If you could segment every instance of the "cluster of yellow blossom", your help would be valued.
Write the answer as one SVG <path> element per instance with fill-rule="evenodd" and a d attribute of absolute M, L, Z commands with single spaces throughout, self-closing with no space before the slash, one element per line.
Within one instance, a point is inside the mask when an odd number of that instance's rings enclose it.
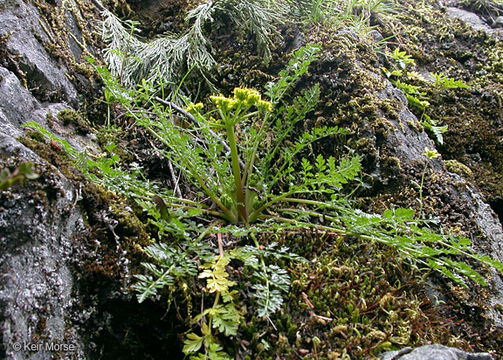
<path fill-rule="evenodd" d="M 221 95 L 215 96 L 211 96 L 210 98 L 217 108 L 225 112 L 235 109 L 239 107 L 249 108 L 255 106 L 262 111 L 272 111 L 272 105 L 270 102 L 262 100 L 260 94 L 257 90 L 253 89 L 243 88 L 234 88 L 234 98 L 228 98 Z"/>
<path fill-rule="evenodd" d="M 197 103 L 195 104 L 191 103 L 185 108 L 185 112 L 186 111 L 189 113 L 195 114 L 200 112 L 203 108 L 203 104 L 201 103 Z"/>

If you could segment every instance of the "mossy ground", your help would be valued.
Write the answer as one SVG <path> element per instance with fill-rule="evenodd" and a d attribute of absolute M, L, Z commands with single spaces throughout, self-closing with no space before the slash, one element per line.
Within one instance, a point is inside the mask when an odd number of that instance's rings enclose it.
<path fill-rule="evenodd" d="M 395 20 L 395 26 L 400 29 L 401 48 L 413 55 L 417 62 L 421 73 L 443 73 L 451 78 L 464 81 L 469 85 L 470 89 L 446 89 L 424 81 L 422 87 L 430 99 L 431 106 L 427 110 L 427 114 L 448 126 L 444 144 L 436 146 L 446 160 L 455 160 L 469 168 L 473 174 L 465 174 L 465 178 L 476 183 L 491 204 L 500 202 L 503 196 L 503 159 L 501 155 L 503 150 L 503 107 L 502 46 L 500 41 L 482 32 L 475 32 L 458 20 L 448 19 L 445 14 L 436 7 L 433 1 L 425 1 L 419 7 L 403 1 L 404 12 Z M 484 16 L 484 7 L 477 6 L 476 1 L 465 2 L 470 10 L 477 9 Z M 502 217 L 501 210 L 495 207 L 495 211 Z M 393 34 L 387 31 L 384 36 Z M 420 116 L 422 112 L 415 112 Z"/>
<path fill-rule="evenodd" d="M 256 359 L 294 359 L 300 357 L 308 359 L 353 359 L 370 358 L 388 349 L 419 345 L 431 342 L 439 342 L 469 349 L 468 343 L 455 338 L 449 331 L 451 324 L 442 319 L 439 306 L 432 304 L 420 290 L 421 274 L 413 270 L 391 249 L 373 244 L 364 243 L 355 239 L 342 238 L 335 235 L 304 233 L 285 241 L 298 253 L 309 255 L 308 261 L 297 264 L 290 269 L 293 278 L 291 291 L 284 312 L 273 319 L 276 329 L 269 328 L 269 334 L 259 328 L 265 324 L 257 319 L 245 324 L 243 332 L 250 344 Z M 271 346 L 267 351 L 263 346 L 267 344 Z"/>

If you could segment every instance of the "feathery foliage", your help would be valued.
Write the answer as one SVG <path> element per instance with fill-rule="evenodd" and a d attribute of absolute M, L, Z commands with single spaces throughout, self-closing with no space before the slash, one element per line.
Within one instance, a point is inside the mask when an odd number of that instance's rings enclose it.
<path fill-rule="evenodd" d="M 205 1 L 188 12 L 185 18 L 187 28 L 180 34 L 173 34 L 163 35 L 151 41 L 143 41 L 136 35 L 138 23 L 130 21 L 121 21 L 118 17 L 108 10 L 103 10 L 102 37 L 108 47 L 105 53 L 105 60 L 112 74 L 120 79 L 121 83 L 128 87 L 133 87 L 144 79 L 151 83 L 157 83 L 161 78 L 174 91 L 182 76 L 190 69 L 194 69 L 203 76 L 211 70 L 215 63 L 212 53 L 211 43 L 205 30 L 209 24 L 221 18 L 223 13 L 235 24 L 248 33 L 254 35 L 256 40 L 259 54 L 263 56 L 267 63 L 271 58 L 272 36 L 277 35 L 276 24 L 281 23 L 285 12 L 284 4 L 280 1 L 250 0 L 238 1 L 234 0 Z"/>
<path fill-rule="evenodd" d="M 370 20 L 372 15 L 376 15 L 385 16 L 394 11 L 392 2 L 381 0 L 287 0 L 291 7 L 290 12 L 297 18 L 310 22 L 323 24 L 337 29 L 344 28 L 352 28 L 359 36 L 366 36 L 371 29 Z"/>
<path fill-rule="evenodd" d="M 429 98 L 426 93 L 420 86 L 407 83 L 400 80 L 407 77 L 411 77 L 411 73 L 407 73 L 407 76 L 403 76 L 409 67 L 416 65 L 414 59 L 404 51 L 400 51 L 398 48 L 388 55 L 392 62 L 393 69 L 389 70 L 383 67 L 382 70 L 385 75 L 392 83 L 397 88 L 403 92 L 410 106 L 415 108 L 422 112 L 420 116 L 422 126 L 431 133 L 439 144 L 443 144 L 443 135 L 448 129 L 446 125 L 440 125 L 439 121 L 426 114 L 426 111 L 430 105 Z M 449 79 L 443 74 L 433 74 L 436 86 L 441 86 L 445 88 L 465 88 L 468 86 L 460 81 L 456 81 Z"/>

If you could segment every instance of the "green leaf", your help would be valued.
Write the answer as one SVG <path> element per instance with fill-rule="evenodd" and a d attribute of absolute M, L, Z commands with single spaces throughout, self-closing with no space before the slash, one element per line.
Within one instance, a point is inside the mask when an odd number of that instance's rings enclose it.
<path fill-rule="evenodd" d="M 184 345 L 182 350 L 185 355 L 187 355 L 195 353 L 200 349 L 203 344 L 203 342 L 204 338 L 193 333 L 189 333 L 184 341 Z"/>
<path fill-rule="evenodd" d="M 466 288 L 467 287 L 463 280 L 460 277 L 456 276 L 443 265 L 434 260 L 429 260 L 428 265 L 433 269 L 440 272 L 441 273 L 448 278 L 452 280 L 459 285 L 460 285 Z"/>
<path fill-rule="evenodd" d="M 468 265 L 462 262 L 452 260 L 448 259 L 445 259 L 445 262 L 450 265 L 452 269 L 453 269 L 460 274 L 476 283 L 477 283 L 485 287 L 487 286 L 487 284 L 482 276 L 481 276 L 476 272 Z"/>
<path fill-rule="evenodd" d="M 220 332 L 225 334 L 227 336 L 236 335 L 238 329 L 241 322 L 241 315 L 233 303 L 230 303 L 225 305 L 221 305 L 215 308 L 211 309 L 210 313 L 209 313 L 213 321 L 212 326 Z"/>
<path fill-rule="evenodd" d="M 415 215 L 415 211 L 413 209 L 409 209 L 399 208 L 395 210 L 395 216 L 403 220 L 413 220 Z"/>
<path fill-rule="evenodd" d="M 475 254 L 474 257 L 479 261 L 493 268 L 494 268 L 501 273 L 503 273 L 503 265 L 502 263 L 491 258 L 487 256 L 483 255 L 479 255 Z"/>

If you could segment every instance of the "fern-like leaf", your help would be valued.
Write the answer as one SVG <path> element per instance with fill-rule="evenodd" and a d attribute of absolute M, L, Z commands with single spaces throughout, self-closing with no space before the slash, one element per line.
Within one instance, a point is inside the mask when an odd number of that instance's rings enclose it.
<path fill-rule="evenodd" d="M 155 244 L 144 248 L 148 255 L 153 259 L 153 263 L 142 263 L 142 266 L 147 270 L 147 275 L 134 275 L 139 281 L 131 287 L 138 292 L 137 298 L 140 303 L 144 301 L 149 297 L 154 297 L 158 295 L 158 291 L 165 287 L 169 287 L 174 285 L 176 278 L 180 278 L 188 276 L 195 276 L 197 273 L 197 266 L 192 258 L 188 256 L 187 252 L 180 252 L 166 244 Z"/>

